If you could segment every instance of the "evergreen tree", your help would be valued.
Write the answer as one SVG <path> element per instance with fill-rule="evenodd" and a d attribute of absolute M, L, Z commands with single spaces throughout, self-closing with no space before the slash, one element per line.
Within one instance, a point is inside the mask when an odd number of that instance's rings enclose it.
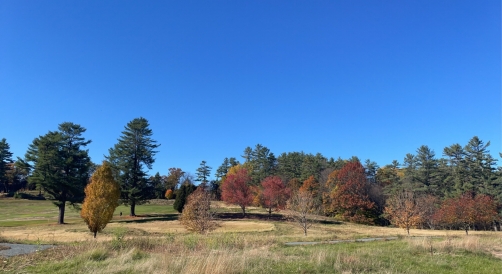
<path fill-rule="evenodd" d="M 302 152 L 292 152 L 288 153 L 282 153 L 277 159 L 277 175 L 284 179 L 287 183 L 293 179 L 297 179 L 301 181 L 300 179 L 302 176 L 302 165 L 305 154 Z"/>
<path fill-rule="evenodd" d="M 369 182 L 372 183 L 376 183 L 376 174 L 379 167 L 377 163 L 368 159 L 365 162 L 364 169 L 365 167 L 365 172 Z"/>
<path fill-rule="evenodd" d="M 8 183 L 7 172 L 9 169 L 9 165 L 12 161 L 12 153 L 9 151 L 10 147 L 5 138 L 3 138 L 0 142 L 0 188 L 1 186 L 6 193 L 8 191 L 7 188 Z"/>
<path fill-rule="evenodd" d="M 196 189 L 195 185 L 188 180 L 183 183 L 180 187 L 177 192 L 175 201 L 173 205 L 174 209 L 181 213 L 182 212 L 187 201 L 188 196 L 193 193 Z"/>
<path fill-rule="evenodd" d="M 488 147 L 490 142 L 485 143 L 476 136 L 474 136 L 469 142 L 464 149 L 466 154 L 466 164 L 469 172 L 468 173 L 466 181 L 464 184 L 464 190 L 482 194 L 491 194 L 495 191 L 493 184 L 494 176 L 493 176 L 495 161 L 489 153 Z"/>
<path fill-rule="evenodd" d="M 251 169 L 252 185 L 259 185 L 261 181 L 272 174 L 275 169 L 276 161 L 275 155 L 269 151 L 271 150 L 261 144 L 257 144 L 251 154 L 251 160 L 249 161 L 251 164 Z"/>
<path fill-rule="evenodd" d="M 114 171 L 114 176 L 121 186 L 121 199 L 124 204 L 130 206 L 130 216 L 135 216 L 135 206 L 144 203 L 148 198 L 148 187 L 147 174 L 144 168 L 151 169 L 155 160 L 154 157 L 157 152 L 155 149 L 160 146 L 156 141 L 151 138 L 152 134 L 148 121 L 144 118 L 140 117 L 131 121 L 126 125 L 121 137 L 118 140 L 118 142 L 113 148 L 109 149 L 109 156 L 106 157 L 111 164 Z"/>
<path fill-rule="evenodd" d="M 217 181 L 218 181 L 227 174 L 228 170 L 230 167 L 229 159 L 227 158 L 225 158 L 221 166 L 216 170 L 216 174 L 215 174 Z"/>
<path fill-rule="evenodd" d="M 150 181 L 152 189 L 153 189 L 153 197 L 156 199 L 162 199 L 165 197 L 165 193 L 167 189 L 166 186 L 165 177 L 161 176 L 159 172 L 157 172 L 154 176 L 150 177 Z"/>
<path fill-rule="evenodd" d="M 437 181 L 435 177 L 438 170 L 438 162 L 435 158 L 435 154 L 433 150 L 429 149 L 429 146 L 424 145 L 417 149 L 416 162 L 417 169 L 415 178 L 418 184 L 418 191 L 428 193 L 432 193 L 437 190 Z"/>
<path fill-rule="evenodd" d="M 466 180 L 465 179 L 467 175 L 467 168 L 465 158 L 465 152 L 461 145 L 457 144 L 452 145 L 444 148 L 443 153 L 444 156 L 448 157 L 448 168 L 444 171 L 447 173 L 445 179 L 443 183 L 443 189 L 448 195 L 446 196 L 457 196 L 469 190 L 464 188 Z"/>
<path fill-rule="evenodd" d="M 196 172 L 196 181 L 200 181 L 203 185 L 206 185 L 208 183 L 208 179 L 210 175 L 211 167 L 207 166 L 206 161 L 203 160 L 200 165 Z"/>
<path fill-rule="evenodd" d="M 83 150 L 91 141 L 86 141 L 81 135 L 87 130 L 79 125 L 68 122 L 59 125 L 59 131 L 49 133 L 34 139 L 25 156 L 26 160 L 33 169 L 32 175 L 28 178 L 29 182 L 40 186 L 49 194 L 49 198 L 55 200 L 54 203 L 59 209 L 58 223 L 63 225 L 66 201 L 73 205 L 82 202 L 84 197 L 84 188 L 88 182 L 91 163 L 87 150 Z"/>
<path fill-rule="evenodd" d="M 251 147 L 249 147 L 249 146 L 245 148 L 244 153 L 242 156 L 245 160 L 245 163 L 250 162 L 252 158 L 253 151 Z"/>
<path fill-rule="evenodd" d="M 307 180 L 310 176 L 314 176 L 316 180 L 319 180 L 320 178 L 321 171 L 327 167 L 327 159 L 319 153 L 315 154 L 317 155 L 309 154 L 304 155 L 303 160 L 301 166 L 301 173 L 300 180 L 305 181 L 303 180 Z"/>

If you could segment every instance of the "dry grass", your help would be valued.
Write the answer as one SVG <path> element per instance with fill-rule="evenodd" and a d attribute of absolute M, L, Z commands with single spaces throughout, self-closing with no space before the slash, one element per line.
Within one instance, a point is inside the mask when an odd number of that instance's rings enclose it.
<path fill-rule="evenodd" d="M 293 224 L 281 223 L 274 223 L 277 230 L 258 233 L 244 233 L 214 232 L 208 235 L 201 235 L 185 233 L 169 233 L 153 237 L 149 236 L 138 236 L 117 240 L 115 235 L 110 235 L 111 241 L 100 241 L 88 240 L 81 242 L 62 245 L 54 249 L 35 254 L 13 258 L 4 269 L 13 273 L 22 268 L 25 272 L 50 273 L 213 273 L 291 273 L 300 272 L 309 273 L 326 272 L 349 273 L 371 272 L 378 273 L 403 273 L 405 268 L 393 262 L 389 265 L 385 260 L 392 260 L 396 255 L 409 254 L 405 259 L 409 262 L 419 255 L 422 264 L 444 264 L 445 257 L 452 256 L 461 260 L 463 255 L 458 255 L 458 250 L 466 250 L 473 253 L 481 253 L 493 247 L 501 246 L 500 235 L 492 233 L 464 236 L 456 236 L 441 230 L 443 238 L 421 237 L 404 237 L 403 241 L 376 242 L 372 243 L 332 245 L 323 245 L 300 247 L 285 247 L 281 244 L 289 237 L 294 237 Z M 313 237 L 299 237 L 304 240 L 311 240 L 321 236 L 323 232 L 343 231 L 348 239 L 351 230 L 362 232 L 362 226 L 347 224 L 341 225 L 318 225 Z M 158 228 L 162 222 L 158 223 L 131 224 L 119 228 L 128 229 L 128 233 L 140 233 L 134 230 L 143 225 L 142 229 Z M 247 221 L 231 221 L 239 227 L 254 223 Z M 378 227 L 366 227 L 369 232 L 383 233 Z M 427 256 L 431 241 L 434 249 L 434 256 Z M 423 273 L 415 270 L 407 273 Z M 268 222 L 257 222 L 261 225 Z"/>
<path fill-rule="evenodd" d="M 24 227 L 4 228 L 0 231 L 0 235 L 5 238 L 12 240 L 23 241 L 35 241 L 45 243 L 60 243 L 75 242 L 93 240 L 92 234 L 84 224 L 68 224 L 66 225 L 47 225 L 32 227 Z M 126 236 L 131 237 L 136 237 L 140 236 L 149 237 L 162 237 L 167 234 L 174 233 L 188 233 L 188 231 L 181 225 L 179 221 L 152 221 L 154 222 L 136 223 L 109 223 L 103 232 L 98 234 L 96 241 L 110 241 L 113 237 L 113 231 L 119 228 L 123 228 L 127 230 Z M 211 233 L 246 232 L 258 232 L 271 231 L 275 229 L 275 225 L 269 222 L 241 220 L 243 221 L 228 221 L 220 222 L 220 227 Z"/>

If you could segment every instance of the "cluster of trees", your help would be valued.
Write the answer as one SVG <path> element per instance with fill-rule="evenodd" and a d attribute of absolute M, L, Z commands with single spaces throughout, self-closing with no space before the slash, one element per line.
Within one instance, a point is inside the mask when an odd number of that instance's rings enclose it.
<path fill-rule="evenodd" d="M 212 191 L 221 194 L 221 199 L 229 203 L 239 205 L 245 215 L 245 208 L 250 205 L 263 206 L 271 213 L 273 208 L 283 209 L 292 195 L 301 192 L 308 192 L 313 198 L 313 207 L 326 216 L 335 216 L 348 221 L 370 224 L 393 224 L 408 229 L 412 227 L 462 229 L 500 229 L 500 206 L 502 202 L 502 168 L 496 168 L 495 164 L 496 160 L 490 155 L 488 148 L 490 143 L 485 143 L 477 137 L 473 137 L 465 146 L 454 144 L 443 149 L 443 158 L 436 158 L 434 151 L 424 145 L 418 148 L 415 154 L 406 154 L 402 165 L 395 159 L 391 164 L 381 167 L 371 160 L 366 160 L 363 165 L 356 156 L 349 159 L 328 159 L 319 153 L 315 155 L 298 152 L 283 153 L 277 158 L 265 147 L 259 144 L 253 149 L 247 147 L 244 151 L 242 165 L 234 158 L 225 158 L 223 163 L 217 170 L 217 174 Z"/>
<path fill-rule="evenodd" d="M 502 197 L 502 168 L 496 168 L 494 159 L 488 151 L 489 144 L 474 136 L 464 147 L 456 143 L 443 149 L 443 157 L 438 159 L 433 151 L 424 145 L 418 148 L 415 154 L 406 154 L 402 165 L 395 159 L 391 164 L 380 167 L 373 161 L 367 160 L 363 163 L 356 157 L 345 159 L 326 158 L 321 154 L 307 154 L 303 152 L 286 152 L 276 157 L 268 148 L 260 144 L 244 149 L 242 163 L 233 157 L 225 158 L 214 174 L 215 180 L 211 180 L 211 167 L 203 160 L 194 175 L 174 167 L 165 175 L 148 176 L 148 170 L 152 168 L 159 145 L 152 137 L 152 131 L 147 120 L 140 117 L 129 122 L 113 147 L 109 149 L 106 159 L 114 181 L 120 186 L 120 203 L 130 206 L 130 215 L 135 216 L 135 207 L 153 198 L 175 198 L 174 207 L 182 213 L 186 204 L 197 204 L 190 195 L 200 189 L 197 197 L 210 197 L 240 206 L 244 216 L 249 205 L 265 207 L 270 215 L 274 211 L 293 207 L 301 195 L 311 197 L 309 212 L 315 212 L 353 222 L 385 225 L 391 223 L 405 228 L 418 227 L 464 229 L 486 229 L 499 226 Z M 81 203 L 86 195 L 84 190 L 98 166 L 91 162 L 86 147 L 91 141 L 84 138 L 85 128 L 69 122 L 59 124 L 59 129 L 33 139 L 24 158 L 13 161 L 6 139 L 0 140 L 0 189 L 7 193 L 22 187 L 38 188 L 59 207 L 59 223 L 64 223 L 65 204 Z"/>

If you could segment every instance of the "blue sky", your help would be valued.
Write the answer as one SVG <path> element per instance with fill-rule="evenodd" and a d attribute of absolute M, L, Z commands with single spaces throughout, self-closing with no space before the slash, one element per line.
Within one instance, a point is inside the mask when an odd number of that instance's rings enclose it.
<path fill-rule="evenodd" d="M 491 154 L 497 158 L 502 149 L 501 134 L 501 1 L 124 1 L 8 1 L 0 1 L 0 138 L 6 138 L 15 156 L 22 156 L 34 138 L 56 129 L 60 122 L 70 121 L 88 128 L 85 137 L 92 140 L 89 150 L 93 161 L 100 162 L 117 140 L 128 121 L 141 116 L 149 120 L 154 138 L 161 144 L 151 173 L 167 174 L 170 167 L 178 167 L 193 173 L 203 159 L 216 170 L 226 156 L 240 158 L 245 147 L 261 143 L 277 155 L 283 152 L 302 151 L 332 157 L 370 159 L 383 166 L 395 159 L 401 162 L 406 153 L 414 153 L 419 146 L 428 145 L 440 157 L 444 147 L 456 143 L 464 145 L 475 135 L 490 143 Z"/>

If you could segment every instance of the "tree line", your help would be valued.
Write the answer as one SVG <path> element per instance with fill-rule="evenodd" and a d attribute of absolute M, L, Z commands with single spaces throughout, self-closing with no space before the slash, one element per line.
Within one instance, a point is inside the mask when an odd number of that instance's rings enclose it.
<path fill-rule="evenodd" d="M 260 144 L 245 148 L 240 158 L 226 157 L 214 173 L 214 180 L 210 180 L 212 168 L 203 160 L 194 175 L 175 167 L 169 168 L 166 175 L 157 174 L 148 177 L 148 170 L 152 168 L 159 145 L 152 137 L 153 133 L 146 119 L 141 117 L 128 122 L 115 144 L 105 157 L 110 166 L 113 177 L 120 186 L 120 202 L 130 207 L 130 215 L 135 216 L 135 207 L 153 198 L 175 198 L 174 208 L 182 212 L 189 195 L 201 187 L 216 199 L 239 205 L 244 215 L 249 205 L 265 207 L 270 214 L 276 210 L 284 209 L 300 195 L 311 197 L 311 207 L 321 214 L 359 223 L 387 225 L 391 223 L 407 229 L 411 227 L 465 229 L 496 229 L 500 227 L 500 206 L 502 202 L 502 168 L 497 167 L 488 149 L 490 142 L 485 143 L 475 136 L 464 146 L 457 144 L 445 147 L 440 158 L 426 145 L 419 147 L 416 151 L 405 155 L 402 164 L 396 160 L 382 167 L 370 160 L 362 162 L 355 156 L 349 159 L 327 158 L 320 153 L 284 152 L 277 156 L 266 147 Z M 0 141 L 0 189 L 4 192 L 11 192 L 23 188 L 38 188 L 59 207 L 59 223 L 63 223 L 66 203 L 73 204 L 82 202 L 85 195 L 84 190 L 94 171 L 100 166 L 91 162 L 86 146 L 92 141 L 84 139 L 85 127 L 69 122 L 59 124 L 58 130 L 49 132 L 34 139 L 24 157 L 13 161 L 6 139 Z"/>

